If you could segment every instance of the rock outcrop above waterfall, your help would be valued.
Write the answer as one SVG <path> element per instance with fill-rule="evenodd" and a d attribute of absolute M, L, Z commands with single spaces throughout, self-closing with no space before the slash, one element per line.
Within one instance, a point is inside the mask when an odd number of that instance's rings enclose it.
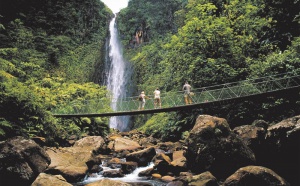
<path fill-rule="evenodd" d="M 110 180 L 108 177 L 121 177 L 132 172 L 137 168 L 150 162 L 154 163 L 152 167 L 139 173 L 145 179 L 158 179 L 168 186 L 181 185 L 210 185 L 214 186 L 253 185 L 262 185 L 294 186 L 299 185 L 299 166 L 300 116 L 293 117 L 272 125 L 262 121 L 257 121 L 251 125 L 245 125 L 232 129 L 225 119 L 207 115 L 200 115 L 185 141 L 171 142 L 164 142 L 137 131 L 123 132 L 116 132 L 106 137 L 90 136 L 77 141 L 72 147 L 58 148 L 47 148 L 43 156 L 47 157 L 42 165 L 31 179 L 34 185 L 42 185 L 46 183 L 54 182 L 60 185 L 67 185 L 82 181 L 86 177 L 96 177 L 101 170 L 106 179 L 85 185 L 95 185 L 116 184 L 131 185 L 133 184 Z M 0 154 L 8 153 L 9 149 L 2 144 L 10 144 L 15 140 L 14 144 L 23 143 L 27 140 L 19 138 L 14 138 L 1 143 L 1 149 Z M 33 159 L 14 158 L 15 164 L 27 162 L 28 165 Z M 106 171 L 99 167 L 100 164 L 114 169 L 114 171 Z M 40 151 L 31 151 L 32 157 L 38 157 Z M 15 175 L 15 179 L 22 179 L 23 174 Z M 9 169 L 2 169 L 1 173 L 5 175 Z M 4 165 L 3 158 L 8 156 L 1 156 L 1 165 Z M 32 180 L 40 173 L 36 180 Z"/>

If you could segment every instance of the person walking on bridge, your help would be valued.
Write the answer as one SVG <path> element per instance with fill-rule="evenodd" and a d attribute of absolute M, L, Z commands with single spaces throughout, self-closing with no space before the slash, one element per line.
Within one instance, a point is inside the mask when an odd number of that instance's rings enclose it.
<path fill-rule="evenodd" d="M 192 99 L 190 94 L 191 92 L 191 88 L 192 90 L 191 84 L 190 86 L 186 80 L 185 85 L 184 83 L 182 90 L 183 88 L 184 94 L 184 100 L 186 105 L 191 104 L 192 104 Z"/>
<path fill-rule="evenodd" d="M 150 98 L 146 96 L 144 91 L 142 91 L 138 98 L 139 102 L 139 106 L 138 110 L 144 110 L 144 108 L 146 101 L 145 99 L 149 99 Z"/>
<path fill-rule="evenodd" d="M 159 88 L 156 88 L 155 92 L 154 90 L 154 109 L 159 108 L 161 108 L 161 103 L 160 92 Z"/>

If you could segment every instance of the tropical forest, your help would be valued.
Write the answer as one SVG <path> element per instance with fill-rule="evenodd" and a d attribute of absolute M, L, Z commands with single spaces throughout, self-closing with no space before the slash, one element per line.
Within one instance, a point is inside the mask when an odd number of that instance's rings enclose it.
<path fill-rule="evenodd" d="M 86 100 L 101 100 L 102 106 L 96 113 L 112 112 L 110 95 L 113 93 L 107 87 L 107 63 L 109 56 L 110 22 L 114 18 L 123 57 L 130 70 L 125 89 L 126 97 L 136 97 L 143 91 L 152 96 L 157 87 L 163 94 L 181 91 L 184 84 L 187 80 L 193 89 L 212 86 L 262 77 L 283 74 L 287 76 L 300 76 L 300 0 L 128 0 L 128 6 L 115 13 L 100 0 L 1 0 L 0 5 L 0 140 L 3 145 L 5 141 L 19 137 L 36 140 L 39 145 L 49 148 L 67 148 L 74 144 L 70 140 L 80 140 L 86 137 L 100 136 L 107 140 L 111 136 L 134 132 L 138 135 L 150 136 L 162 142 L 175 142 L 193 139 L 195 123 L 199 123 L 199 118 L 209 116 L 225 119 L 231 129 L 245 126 L 263 125 L 267 132 L 266 123 L 270 127 L 289 118 L 297 118 L 293 134 L 294 141 L 299 148 L 300 130 L 300 92 L 299 88 L 284 94 L 267 96 L 263 98 L 238 101 L 228 101 L 223 103 L 208 105 L 205 109 L 200 106 L 169 112 L 138 114 L 130 116 L 126 125 L 116 129 L 111 127 L 111 116 L 75 117 L 54 117 L 53 110 L 60 108 L 68 108 L 75 100 L 78 108 L 85 106 Z M 223 174 L 222 170 L 206 163 L 202 168 L 186 165 L 192 173 L 201 173 L 209 169 L 218 180 L 211 185 L 235 185 L 224 180 L 231 174 Z M 296 172 L 286 174 L 288 169 L 274 171 L 288 180 L 289 184 L 269 184 L 295 186 L 300 182 Z M 263 165 L 273 167 L 262 152 L 257 159 L 259 163 L 266 161 Z M 68 182 L 73 184 L 82 181 L 76 177 L 62 174 Z M 237 166 L 232 168 L 233 172 L 254 159 L 248 157 Z M 214 130 L 214 135 L 226 135 L 222 127 L 228 128 L 225 124 L 219 129 Z M 171 168 L 160 174 L 180 175 Z M 0 169 L 0 178 L 14 178 L 9 174 L 5 173 Z M 202 134 L 211 139 L 212 128 Z M 190 154 L 185 157 L 192 157 L 198 162 L 205 161 Z M 188 144 L 196 146 L 206 140 L 201 138 L 199 144 L 194 141 Z M 107 141 L 105 148 L 101 153 L 107 153 L 110 146 Z M 7 166 L 1 154 L 0 167 Z M 232 144 L 231 148 L 238 148 L 230 133 Z M 218 126 L 225 121 L 213 118 Z M 220 158 L 219 156 L 209 158 L 208 163 Z M 123 155 L 132 152 L 131 150 L 122 151 Z M 31 184 L 37 176 L 26 181 Z M 156 163 L 154 170 L 162 170 Z M 193 185 L 191 180 L 182 184 Z M 195 185 L 210 185 L 209 182 Z M 299 158 L 292 163 L 299 164 Z M 54 174 L 54 168 L 47 172 Z M 300 163 L 297 168 L 291 170 L 299 171 Z M 210 151 L 216 153 L 219 149 Z M 121 152 L 114 149 L 117 154 Z"/>

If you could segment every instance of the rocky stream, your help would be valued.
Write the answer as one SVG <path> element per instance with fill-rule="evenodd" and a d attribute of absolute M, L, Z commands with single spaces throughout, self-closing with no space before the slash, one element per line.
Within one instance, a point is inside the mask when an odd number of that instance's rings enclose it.
<path fill-rule="evenodd" d="M 225 119 L 207 115 L 199 115 L 193 127 L 186 138 L 175 142 L 165 142 L 135 130 L 128 132 L 120 132 L 116 131 L 107 136 L 90 136 L 71 142 L 72 146 L 58 148 L 43 146 L 35 139 L 26 139 L 19 136 L 0 142 L 0 175 L 1 185 L 12 186 L 77 186 L 81 185 L 90 186 L 128 186 L 231 186 L 300 186 L 300 147 L 299 143 L 300 137 L 300 116 L 292 117 L 275 124 L 270 124 L 261 120 L 257 120 L 253 124 L 240 126 L 232 129 Z"/>

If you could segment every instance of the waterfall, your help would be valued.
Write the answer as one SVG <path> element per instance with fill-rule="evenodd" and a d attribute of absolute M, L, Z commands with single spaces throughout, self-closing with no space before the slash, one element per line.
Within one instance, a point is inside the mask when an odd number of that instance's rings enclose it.
<path fill-rule="evenodd" d="M 111 20 L 109 28 L 110 32 L 109 50 L 108 65 L 106 65 L 108 69 L 106 71 L 108 75 L 107 80 L 107 88 L 111 94 L 111 106 L 113 110 L 117 110 L 117 101 L 120 101 L 126 97 L 130 95 L 130 86 L 128 86 L 129 80 L 132 73 L 130 64 L 124 60 L 123 55 L 122 46 L 119 40 L 119 37 L 117 27 L 115 20 L 116 20 L 116 16 Z M 117 129 L 121 131 L 127 131 L 129 127 L 130 116 L 116 116 L 110 118 L 109 124 L 111 128 Z"/>

